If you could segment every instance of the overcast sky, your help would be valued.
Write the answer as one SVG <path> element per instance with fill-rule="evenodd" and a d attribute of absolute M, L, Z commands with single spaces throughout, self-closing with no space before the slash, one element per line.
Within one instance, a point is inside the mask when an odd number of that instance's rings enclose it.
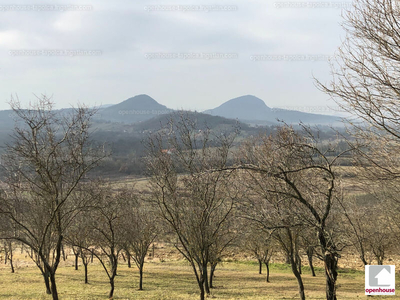
<path fill-rule="evenodd" d="M 201 110 L 215 107 L 232 98 L 249 94 L 254 95 L 264 100 L 268 106 L 317 110 L 336 106 L 327 96 L 315 88 L 312 75 L 326 82 L 331 78 L 327 59 L 335 53 L 345 35 L 341 27 L 341 6 L 349 6 L 351 2 L 327 1 L 310 2 L 304 1 L 243 0 L 168 0 L 160 1 L 122 0 L 85 2 L 75 1 L 46 1 L 59 6 L 43 7 L 44 2 L 20 1 L 9 7 L 11 1 L 0 0 L 0 85 L 1 109 L 7 109 L 11 94 L 18 95 L 22 103 L 27 103 L 37 95 L 44 94 L 51 95 L 58 108 L 84 103 L 89 105 L 114 104 L 139 94 L 147 94 L 168 107 Z M 76 7 L 66 5 L 81 5 Z"/>

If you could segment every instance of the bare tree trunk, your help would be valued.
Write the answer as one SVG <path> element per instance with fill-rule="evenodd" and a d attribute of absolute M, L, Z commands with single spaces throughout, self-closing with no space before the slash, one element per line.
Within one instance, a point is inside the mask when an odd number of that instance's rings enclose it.
<path fill-rule="evenodd" d="M 115 287 L 114 282 L 114 278 L 112 275 L 110 278 L 110 286 L 109 299 L 113 299 L 114 289 Z"/>
<path fill-rule="evenodd" d="M 8 254 L 8 258 L 10 263 L 11 269 L 11 273 L 14 273 L 15 272 L 13 262 L 13 250 L 12 246 L 13 248 L 11 241 L 9 244 Z"/>
<path fill-rule="evenodd" d="M 67 256 L 64 250 L 64 245 L 62 244 L 61 248 L 63 261 L 66 261 L 67 257 Z"/>
<path fill-rule="evenodd" d="M 9 260 L 10 260 L 11 272 L 12 273 L 14 273 L 15 272 L 13 262 L 13 256 L 11 253 Z"/>
<path fill-rule="evenodd" d="M 314 277 L 316 276 L 313 264 L 313 254 L 314 250 L 313 247 L 308 247 L 307 252 L 306 250 L 310 269 L 311 271 L 312 276 Z"/>
<path fill-rule="evenodd" d="M 8 251 L 7 247 L 8 248 L 6 243 L 4 243 L 4 254 L 5 252 L 4 259 L 4 264 L 6 265 L 8 261 Z"/>
<path fill-rule="evenodd" d="M 269 282 L 270 282 L 269 279 L 270 270 L 269 269 L 269 261 L 265 261 L 265 264 L 267 272 L 266 281 Z"/>
<path fill-rule="evenodd" d="M 198 281 L 198 283 L 200 290 L 200 300 L 205 300 L 205 295 L 204 282 L 202 277 L 200 281 Z"/>
<path fill-rule="evenodd" d="M 85 284 L 88 284 L 88 264 L 82 263 L 84 264 L 85 278 Z"/>
<path fill-rule="evenodd" d="M 126 251 L 128 266 L 128 268 L 131 268 L 131 255 L 129 251 Z"/>
<path fill-rule="evenodd" d="M 286 253 L 285 260 L 285 264 L 291 264 L 290 257 L 289 253 L 286 252 L 285 255 Z"/>
<path fill-rule="evenodd" d="M 300 256 L 296 250 L 295 258 L 295 262 L 298 269 L 299 274 L 302 274 L 302 269 L 301 260 Z"/>
<path fill-rule="evenodd" d="M 217 263 L 213 263 L 212 265 L 211 263 L 211 267 L 209 281 L 209 286 L 210 288 L 214 288 L 213 284 L 214 274 L 215 270 L 217 266 Z"/>
<path fill-rule="evenodd" d="M 110 263 L 112 263 L 112 267 L 111 276 L 109 277 L 110 281 L 110 286 L 111 286 L 109 295 L 109 299 L 113 299 L 113 297 L 115 286 L 115 278 L 117 275 L 118 257 L 118 252 L 115 256 L 114 253 L 114 249 L 112 249 L 111 254 L 112 252 L 110 259 Z"/>
<path fill-rule="evenodd" d="M 205 263 L 207 264 L 203 265 L 203 280 L 206 294 L 208 295 L 210 294 L 210 290 L 208 278 L 208 274 L 207 265 L 209 264 Z"/>
<path fill-rule="evenodd" d="M 60 226 L 58 229 L 58 239 L 56 247 L 56 253 L 54 259 L 53 265 L 54 266 L 50 267 L 47 262 L 44 261 L 42 256 L 42 259 L 45 265 L 45 268 L 48 272 L 50 276 L 51 288 L 51 289 L 53 300 L 57 300 L 59 299 L 56 284 L 55 274 L 58 266 L 61 259 L 61 254 L 63 246 L 62 242 L 63 240 L 63 235 L 62 237 Z M 58 212 L 57 215 L 58 220 L 61 220 L 60 212 Z"/>
<path fill-rule="evenodd" d="M 310 266 L 311 273 L 314 278 L 316 276 L 313 264 L 313 260 L 312 256 L 308 256 L 309 268 Z"/>
<path fill-rule="evenodd" d="M 365 267 L 365 265 L 368 265 L 368 263 L 365 258 L 365 254 L 363 252 L 360 256 L 360 258 L 362 261 Z"/>
<path fill-rule="evenodd" d="M 78 262 L 80 251 L 79 249 L 74 253 L 75 257 L 75 270 L 78 270 Z"/>
<path fill-rule="evenodd" d="M 292 271 L 298 282 L 299 291 L 299 295 L 301 300 L 305 300 L 304 284 L 303 283 L 301 275 L 299 272 L 297 264 L 295 258 L 296 254 L 293 235 L 293 234 L 288 226 L 286 229 L 288 239 L 289 239 L 290 244 L 288 248 L 287 249 L 286 253 L 290 263 Z"/>
<path fill-rule="evenodd" d="M 56 284 L 55 276 L 55 272 L 50 271 L 50 276 L 51 288 L 51 292 L 53 300 L 58 300 L 59 298 L 58 299 L 58 294 Z"/>
<path fill-rule="evenodd" d="M 336 293 L 336 282 L 338 273 L 337 272 L 337 259 L 334 254 L 328 253 L 327 252 L 324 256 L 325 269 L 326 283 L 326 299 L 329 300 L 337 300 Z"/>
<path fill-rule="evenodd" d="M 45 283 L 46 290 L 46 294 L 51 294 L 51 291 L 49 279 L 49 272 L 45 269 L 47 268 L 43 267 L 36 261 L 36 263 L 41 272 L 42 275 Z"/>
<path fill-rule="evenodd" d="M 51 290 L 49 278 L 49 276 L 48 272 L 42 272 L 42 276 L 43 276 L 46 288 L 46 294 L 50 294 L 49 295 L 52 293 Z"/>
<path fill-rule="evenodd" d="M 292 271 L 296 278 L 298 282 L 299 290 L 299 295 L 301 300 L 305 300 L 304 286 L 303 283 L 301 275 L 298 270 L 297 264 L 295 262 L 293 258 L 294 257 L 290 257 Z"/>
<path fill-rule="evenodd" d="M 378 265 L 383 265 L 384 255 L 376 254 L 375 255 L 377 262 Z M 10 250 L 11 252 L 11 247 Z"/>
<path fill-rule="evenodd" d="M 88 284 L 88 265 L 90 260 L 89 259 L 87 256 L 87 252 L 86 255 L 82 248 L 80 250 L 81 260 L 84 267 L 85 279 L 85 284 Z"/>
<path fill-rule="evenodd" d="M 258 259 L 259 269 L 259 274 L 262 274 L 262 263 L 261 259 Z"/>
<path fill-rule="evenodd" d="M 139 267 L 139 290 L 143 290 L 143 263 L 141 263 Z"/>
<path fill-rule="evenodd" d="M 290 246 L 287 252 L 287 254 L 289 258 L 292 271 L 296 278 L 298 282 L 299 291 L 299 295 L 301 300 L 305 300 L 304 284 L 303 283 L 301 275 L 299 272 L 297 264 L 295 258 L 296 253 L 295 252 L 295 247 L 293 243 L 293 237 L 290 228 L 286 228 L 287 233 L 290 241 Z"/>

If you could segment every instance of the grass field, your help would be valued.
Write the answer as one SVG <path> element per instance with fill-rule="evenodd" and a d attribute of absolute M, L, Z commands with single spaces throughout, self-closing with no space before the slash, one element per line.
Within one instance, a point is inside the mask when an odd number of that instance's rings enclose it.
<path fill-rule="evenodd" d="M 276 299 L 298 299 L 297 282 L 286 265 L 278 264 L 271 264 L 270 284 L 265 281 L 265 275 L 259 275 L 256 264 L 248 262 L 225 262 L 216 270 L 215 284 L 216 288 L 212 290 L 211 299 L 236 299 L 247 300 Z M 198 288 L 193 274 L 188 264 L 182 261 L 161 262 L 150 262 L 145 264 L 144 291 L 137 290 L 138 280 L 138 273 L 135 267 L 129 268 L 124 264 L 120 264 L 116 284 L 114 299 L 138 299 L 159 300 L 198 299 Z M 109 288 L 107 277 L 99 265 L 95 263 L 89 266 L 89 284 L 84 284 L 84 272 L 82 267 L 77 272 L 71 264 L 67 264 L 59 268 L 57 272 L 57 280 L 60 299 L 107 299 Z M 43 280 L 37 268 L 30 266 L 17 268 L 16 273 L 11 274 L 9 269 L 2 266 L 0 270 L 0 299 L 52 299 L 45 292 Z M 362 271 L 340 271 L 338 285 L 338 299 L 348 299 L 367 298 L 364 294 L 364 275 Z M 324 299 L 325 282 L 322 269 L 317 269 L 317 277 L 313 277 L 308 274 L 308 269 L 304 268 L 303 277 L 307 299 Z M 395 299 L 389 296 L 378 299 Z"/>

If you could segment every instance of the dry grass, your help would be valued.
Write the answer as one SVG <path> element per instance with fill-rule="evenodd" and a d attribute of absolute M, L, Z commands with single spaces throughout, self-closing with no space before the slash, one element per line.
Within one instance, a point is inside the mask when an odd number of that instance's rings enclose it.
<path fill-rule="evenodd" d="M 297 282 L 287 266 L 279 264 L 272 265 L 270 283 L 265 282 L 265 276 L 257 274 L 257 265 L 249 262 L 226 262 L 217 269 L 215 281 L 216 288 L 212 292 L 211 298 L 218 299 L 262 300 L 267 299 L 298 299 Z M 138 291 L 138 273 L 136 268 L 129 269 L 124 263 L 120 265 L 116 282 L 115 299 L 144 299 L 153 300 L 198 299 L 198 288 L 193 274 L 188 264 L 182 261 L 161 262 L 148 262 L 145 266 L 144 291 Z M 71 261 L 58 269 L 57 276 L 58 287 L 61 299 L 107 299 L 109 286 L 106 275 L 98 264 L 89 265 L 89 284 L 83 284 L 83 267 L 75 272 Z M 0 270 L 0 299 L 52 299 L 45 293 L 43 280 L 37 268 L 31 266 L 19 267 L 14 274 L 10 273 L 9 269 L 2 266 Z M 354 299 L 365 296 L 363 292 L 364 286 L 364 273 L 357 271 L 341 272 L 339 278 L 338 299 Z M 324 299 L 324 277 L 321 269 L 317 269 L 317 277 L 311 277 L 305 268 L 303 275 L 307 299 Z M 392 296 L 386 299 L 394 299 Z"/>
<path fill-rule="evenodd" d="M 165 262 L 149 262 L 145 264 L 144 291 L 137 291 L 139 278 L 137 269 L 133 266 L 130 270 L 125 264 L 120 264 L 116 282 L 115 299 L 172 300 L 199 299 L 199 291 L 192 270 L 186 262 L 173 260 Z M 258 265 L 248 262 L 226 262 L 217 268 L 215 282 L 216 288 L 212 290 L 211 298 L 216 299 L 260 300 L 273 299 L 298 299 L 298 289 L 296 280 L 288 267 L 282 264 L 273 264 L 271 268 L 270 283 L 265 282 L 265 275 L 258 275 Z M 57 281 L 60 299 L 107 299 L 109 288 L 108 278 L 98 263 L 89 265 L 89 284 L 84 284 L 84 272 L 82 267 L 76 272 L 73 267 L 72 255 L 66 263 L 62 263 L 57 272 Z M 23 255 L 18 254 L 16 273 L 11 274 L 8 266 L 0 265 L 0 299 L 43 299 L 50 300 L 52 296 L 46 295 L 43 280 L 39 270 Z M 364 272 L 348 270 L 340 272 L 338 283 L 338 299 L 351 299 L 364 298 Z M 310 276 L 308 271 L 305 267 L 303 277 L 307 299 L 325 299 L 325 280 L 322 268 L 317 270 L 317 277 Z M 148 179 L 133 177 L 115 180 L 113 184 L 115 188 L 122 186 L 135 184 L 136 188 L 144 189 Z M 360 268 L 360 264 L 355 255 L 346 255 L 347 260 L 340 260 L 341 265 Z M 357 183 L 354 178 L 345 178 L 344 183 L 348 189 L 356 191 Z M 392 296 L 379 296 L 379 299 L 396 299 Z M 349 171 L 344 167 L 343 172 Z M 400 282 L 399 276 L 395 281 Z M 396 289 L 400 289 L 399 284 Z"/>

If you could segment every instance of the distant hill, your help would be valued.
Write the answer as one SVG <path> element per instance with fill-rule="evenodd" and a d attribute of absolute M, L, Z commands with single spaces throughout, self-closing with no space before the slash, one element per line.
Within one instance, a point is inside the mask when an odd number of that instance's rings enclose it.
<path fill-rule="evenodd" d="M 167 125 L 171 119 L 176 123 L 180 121 L 180 114 L 184 114 L 184 116 L 189 118 L 196 123 L 198 129 L 204 129 L 208 128 L 214 131 L 220 131 L 227 130 L 231 129 L 237 126 L 245 130 L 249 130 L 249 126 L 245 124 L 232 119 L 228 119 L 226 118 L 197 112 L 181 111 L 175 111 L 168 114 L 162 115 L 140 123 L 133 126 L 133 128 L 141 132 L 146 131 L 155 131 Z"/>
<path fill-rule="evenodd" d="M 4 110 L 0 111 L 0 131 L 6 131 L 8 132 L 9 130 L 14 128 L 14 122 L 16 118 L 16 117 L 15 113 L 11 110 Z"/>
<path fill-rule="evenodd" d="M 247 95 L 232 99 L 213 109 L 207 110 L 202 113 L 204 113 L 227 118 L 238 119 L 244 122 L 255 124 L 267 125 L 276 124 L 279 120 L 291 124 L 297 124 L 301 122 L 309 124 L 321 124 L 325 125 L 328 124 L 337 125 L 341 119 L 337 117 L 326 115 L 306 113 L 292 110 L 278 109 L 274 109 L 267 106 L 263 100 L 251 95 Z"/>
<path fill-rule="evenodd" d="M 248 95 L 232 99 L 213 109 L 206 110 L 203 113 L 220 116 L 227 118 L 237 119 L 244 120 L 263 120 L 272 116 L 272 110 L 266 105 L 264 101 L 254 96 Z"/>
<path fill-rule="evenodd" d="M 15 122 L 14 123 L 15 118 L 14 113 L 12 110 L 2 110 L 4 111 L 0 111 L 0 154 L 2 150 L 2 148 L 6 145 L 4 144 L 11 141 L 10 136 L 11 133 L 14 128 Z"/>
<path fill-rule="evenodd" d="M 177 119 L 177 112 L 159 103 L 149 96 L 144 94 L 132 97 L 118 104 L 100 106 L 98 111 L 93 120 L 93 129 L 96 133 L 95 139 L 102 141 L 108 141 L 116 145 L 126 145 L 119 147 L 123 153 L 122 148 L 130 149 L 139 148 L 140 141 L 150 132 L 158 131 L 171 117 Z M 266 125 L 273 126 L 278 124 L 277 119 L 282 120 L 289 124 L 297 124 L 301 121 L 306 124 L 331 125 L 336 126 L 341 125 L 337 117 L 280 109 L 269 108 L 263 100 L 251 95 L 247 95 L 230 100 L 216 108 L 199 113 L 195 112 L 186 112 L 192 119 L 196 121 L 200 129 L 207 127 L 216 132 L 229 131 L 236 126 L 240 127 L 244 135 L 250 135 L 257 131 L 255 127 L 249 125 Z M 14 113 L 10 110 L 0 111 L 0 152 L 3 145 L 10 140 L 9 136 L 14 126 Z M 71 112 L 72 108 L 56 110 L 61 116 Z"/>
<path fill-rule="evenodd" d="M 143 157 L 148 154 L 144 143 L 150 134 L 156 132 L 168 134 L 168 129 L 163 128 L 172 117 L 175 122 L 179 122 L 179 114 L 184 114 L 193 121 L 197 123 L 197 128 L 199 132 L 207 128 L 211 130 L 213 135 L 232 132 L 236 129 L 241 129 L 237 141 L 240 141 L 250 136 L 255 136 L 260 133 L 269 134 L 275 130 L 276 119 L 282 119 L 289 123 L 295 124 L 301 120 L 305 123 L 314 124 L 325 124 L 337 119 L 335 117 L 284 110 L 277 110 L 269 107 L 260 99 L 254 96 L 245 96 L 233 99 L 206 113 L 182 111 L 175 111 L 168 108 L 147 95 L 139 95 L 114 105 L 100 106 L 92 122 L 92 137 L 94 142 L 105 143 L 111 148 L 112 156 L 105 161 L 97 172 L 109 176 L 132 174 L 141 175 L 145 174 L 146 166 Z M 5 142 L 10 142 L 9 134 L 13 131 L 15 115 L 11 110 L 0 111 L 0 155 L 4 149 Z M 330 139 L 333 134 L 322 125 L 320 135 L 323 139 Z M 72 108 L 67 108 L 54 111 L 62 116 L 72 112 Z M 273 126 L 251 126 L 252 124 Z"/>
<path fill-rule="evenodd" d="M 107 107 L 100 109 L 96 115 L 96 119 L 99 120 L 114 122 L 131 123 L 135 123 L 144 121 L 152 118 L 159 115 L 164 114 L 171 112 L 171 110 L 165 106 L 160 104 L 155 100 L 149 96 L 142 94 L 128 99 L 118 104 Z"/>

